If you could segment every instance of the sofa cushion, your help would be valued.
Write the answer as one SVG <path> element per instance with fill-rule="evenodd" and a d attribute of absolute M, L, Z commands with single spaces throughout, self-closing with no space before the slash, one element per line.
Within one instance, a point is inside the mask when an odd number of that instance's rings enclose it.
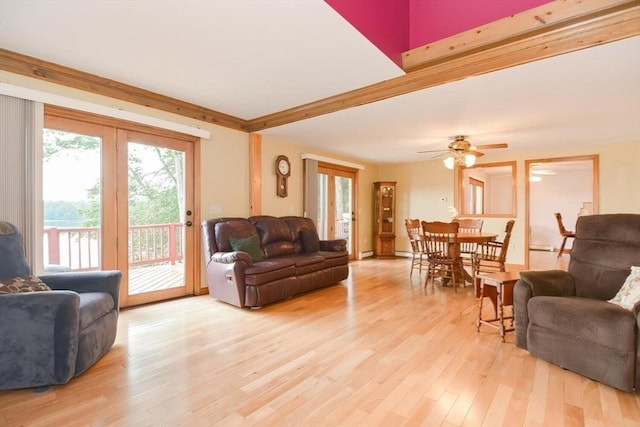
<path fill-rule="evenodd" d="M 260 261 L 252 263 L 254 264 L 247 267 L 244 272 L 246 285 L 259 285 L 271 282 L 276 280 L 295 276 L 295 261 L 289 257 L 277 257 L 275 258 L 266 258 Z"/>
<path fill-rule="evenodd" d="M 302 243 L 304 250 L 307 253 L 316 252 L 320 250 L 320 246 L 318 233 L 314 230 L 306 229 L 300 229 L 300 239 Z"/>
<path fill-rule="evenodd" d="M 635 305 L 640 301 L 640 267 L 632 266 L 631 268 L 631 272 L 614 298 L 607 301 L 609 302 L 618 305 L 628 310 L 634 310 Z"/>
<path fill-rule="evenodd" d="M 259 244 L 259 240 L 257 234 L 254 234 L 250 236 L 245 238 L 230 238 L 229 241 L 231 248 L 235 251 L 242 251 L 248 253 L 254 261 L 261 261 L 264 257 L 262 251 Z"/>
<path fill-rule="evenodd" d="M 215 241 L 218 251 L 225 252 L 230 252 L 232 249 L 229 240 L 232 238 L 246 238 L 256 234 L 256 228 L 252 223 L 244 219 L 230 219 L 223 222 L 219 222 L 215 224 L 214 229 Z"/>
<path fill-rule="evenodd" d="M 0 294 L 21 293 L 44 291 L 49 291 L 52 289 L 38 278 L 37 276 L 25 276 L 0 280 Z"/>
<path fill-rule="evenodd" d="M 323 257 L 317 254 L 312 254 L 302 253 L 291 257 L 295 262 L 295 272 L 296 276 L 298 276 L 310 273 L 321 270 L 325 268 L 325 261 Z"/>
<path fill-rule="evenodd" d="M 105 292 L 87 292 L 85 293 L 79 293 L 80 299 L 80 329 L 83 329 L 90 325 L 98 319 L 114 309 L 114 301 L 111 295 Z"/>
<path fill-rule="evenodd" d="M 266 258 L 276 257 L 295 254 L 295 248 L 291 234 L 291 231 L 287 223 L 283 220 L 278 218 L 267 216 L 249 217 L 250 221 L 254 223 L 259 235 L 261 244 Z"/>
<path fill-rule="evenodd" d="M 627 352 L 635 348 L 635 318 L 632 313 L 618 306 L 607 302 L 589 298 L 573 297 L 538 296 L 530 299 L 528 303 L 529 324 L 556 331 L 569 335 L 574 339 L 592 342 L 602 346 L 606 346 L 620 351 Z"/>
<path fill-rule="evenodd" d="M 338 266 L 347 265 L 349 261 L 349 254 L 345 251 L 341 252 L 323 251 L 319 251 L 318 255 L 322 256 L 325 260 L 325 267 L 331 267 Z"/>

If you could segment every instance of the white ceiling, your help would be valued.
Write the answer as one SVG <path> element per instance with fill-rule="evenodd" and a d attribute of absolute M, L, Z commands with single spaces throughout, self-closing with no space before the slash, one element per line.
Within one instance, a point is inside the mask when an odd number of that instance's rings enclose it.
<path fill-rule="evenodd" d="M 163 0 L 111 1 L 103 0 L 0 0 L 0 47 L 98 75 L 246 119 L 251 119 L 401 75 L 402 71 L 322 0 Z M 262 131 L 283 140 L 373 162 L 419 161 L 432 157 L 416 151 L 445 148 L 451 135 L 464 134 L 476 145 L 507 141 L 510 151 L 536 147 L 634 141 L 640 142 L 640 37 L 629 39 L 513 68 Z"/>

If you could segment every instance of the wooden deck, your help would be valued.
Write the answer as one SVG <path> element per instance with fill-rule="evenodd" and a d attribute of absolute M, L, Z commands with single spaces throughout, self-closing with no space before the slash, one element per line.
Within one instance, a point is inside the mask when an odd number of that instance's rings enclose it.
<path fill-rule="evenodd" d="M 138 266 L 130 268 L 129 273 L 129 293 L 130 295 L 182 286 L 184 285 L 184 263 L 175 263 L 174 265 L 166 264 Z"/>

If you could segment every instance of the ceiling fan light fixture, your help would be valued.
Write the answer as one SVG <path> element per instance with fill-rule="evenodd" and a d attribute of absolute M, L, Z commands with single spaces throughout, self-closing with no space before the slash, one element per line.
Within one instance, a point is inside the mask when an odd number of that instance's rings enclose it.
<path fill-rule="evenodd" d="M 461 152 L 458 152 L 453 155 L 446 158 L 443 161 L 446 168 L 453 170 L 456 165 L 470 167 L 474 165 L 476 161 L 476 157 L 474 154 L 468 153 L 465 154 Z"/>
<path fill-rule="evenodd" d="M 447 169 L 453 170 L 456 162 L 453 156 L 449 156 L 443 160 L 444 164 Z"/>
<path fill-rule="evenodd" d="M 464 159 L 464 163 L 466 167 L 470 167 L 474 165 L 476 160 L 476 156 L 472 154 L 465 154 Z"/>

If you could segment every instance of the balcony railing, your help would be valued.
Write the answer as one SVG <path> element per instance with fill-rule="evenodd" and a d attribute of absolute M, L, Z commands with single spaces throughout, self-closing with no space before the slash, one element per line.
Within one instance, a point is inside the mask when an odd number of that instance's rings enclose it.
<path fill-rule="evenodd" d="M 60 270 L 87 271 L 100 269 L 101 249 L 100 231 L 99 227 L 52 227 L 44 229 L 44 262 L 47 270 Z M 183 256 L 183 224 L 177 223 L 144 226 L 130 226 L 128 232 L 128 249 L 129 265 L 138 266 L 182 262 Z"/>
<path fill-rule="evenodd" d="M 339 218 L 334 220 L 333 227 L 335 239 L 349 239 L 349 235 L 350 219 Z M 321 218 L 317 220 L 317 228 L 319 235 L 321 239 L 326 239 L 328 234 L 328 227 L 329 223 L 326 218 Z"/>

